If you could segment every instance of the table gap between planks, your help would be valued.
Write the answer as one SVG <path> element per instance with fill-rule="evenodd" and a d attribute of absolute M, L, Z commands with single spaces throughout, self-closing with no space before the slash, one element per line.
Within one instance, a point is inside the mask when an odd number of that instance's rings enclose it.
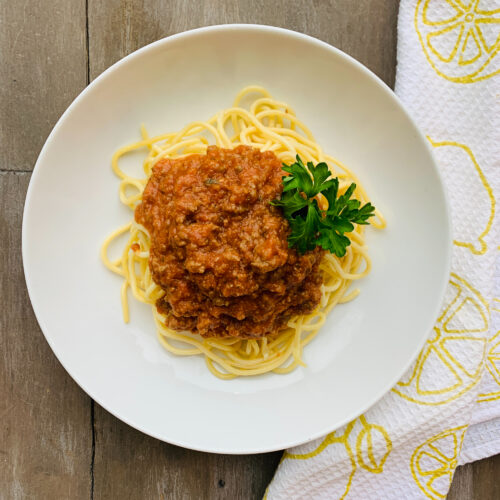
<path fill-rule="evenodd" d="M 246 456 L 230 456 L 195 452 L 160 442 L 133 429 L 112 416 L 89 398 L 66 373 L 50 350 L 34 317 L 25 286 L 20 252 L 22 212 L 27 187 L 36 158 L 47 136 L 61 114 L 83 88 L 109 66 L 129 53 L 153 41 L 172 34 L 201 26 L 225 23 L 256 23 L 280 26 L 309 34 L 334 45 L 361 61 L 392 87 L 395 79 L 397 0 L 212 0 L 15 0 L 0 0 L 0 204 L 1 271 L 0 298 L 4 313 L 0 316 L 1 359 L 0 368 L 0 499 L 42 498 L 101 499 L 185 498 L 260 499 L 280 460 L 281 452 Z M 500 458 L 496 457 L 458 468 L 449 497 L 450 500 L 488 499 L 499 498 Z"/>

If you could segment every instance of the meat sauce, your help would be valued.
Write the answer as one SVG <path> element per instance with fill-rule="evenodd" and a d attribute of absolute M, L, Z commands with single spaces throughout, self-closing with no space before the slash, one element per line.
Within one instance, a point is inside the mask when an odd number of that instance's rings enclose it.
<path fill-rule="evenodd" d="M 282 166 L 275 154 L 246 146 L 228 149 L 209 146 L 206 155 L 193 155 L 182 158 L 160 160 L 155 166 L 135 215 L 136 220 L 147 228 L 151 236 L 150 267 L 154 280 L 166 293 L 157 303 L 158 310 L 166 315 L 166 325 L 176 330 L 188 330 L 206 337 L 220 337 L 259 338 L 276 332 L 284 327 L 291 315 L 310 313 L 320 301 L 322 278 L 318 267 L 324 251 L 317 249 L 302 256 L 288 246 L 289 225 L 279 209 L 270 205 L 270 201 L 281 196 L 282 190 Z"/>

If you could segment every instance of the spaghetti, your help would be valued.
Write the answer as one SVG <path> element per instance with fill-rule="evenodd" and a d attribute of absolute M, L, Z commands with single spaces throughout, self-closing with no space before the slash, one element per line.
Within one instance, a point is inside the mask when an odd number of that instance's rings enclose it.
<path fill-rule="evenodd" d="M 262 374 L 268 372 L 287 373 L 304 364 L 301 357 L 303 348 L 314 338 L 325 321 L 327 315 L 337 304 L 350 301 L 357 296 L 359 290 L 348 290 L 351 283 L 367 275 L 371 266 L 364 239 L 364 226 L 358 225 L 349 235 L 351 242 L 344 257 L 340 258 L 330 253 L 325 254 L 320 266 L 323 276 L 320 304 L 313 313 L 294 317 L 289 320 L 286 329 L 259 339 L 223 338 L 205 338 L 186 332 L 175 331 L 165 326 L 165 317 L 157 310 L 156 303 L 164 294 L 163 289 L 154 282 L 149 265 L 150 236 L 146 228 L 132 218 L 131 222 L 111 233 L 101 247 L 101 258 L 108 269 L 122 277 L 121 297 L 124 321 L 129 322 L 128 293 L 129 288 L 136 299 L 152 306 L 159 341 L 171 353 L 182 356 L 204 355 L 207 366 L 214 375 L 224 379 Z M 277 101 L 262 87 L 251 86 L 244 89 L 238 94 L 232 107 L 221 111 L 205 122 L 193 122 L 180 131 L 152 137 L 141 127 L 142 140 L 117 150 L 112 159 L 112 169 L 120 179 L 119 195 L 121 202 L 133 211 L 142 200 L 142 194 L 156 162 L 164 158 L 177 158 L 194 154 L 205 154 L 209 144 L 232 149 L 239 145 L 248 145 L 264 151 L 271 151 L 284 163 L 293 162 L 298 154 L 304 161 L 327 162 L 333 176 L 339 177 L 341 194 L 354 181 L 357 185 L 355 196 L 363 203 L 368 201 L 366 193 L 353 173 L 338 161 L 323 152 L 308 129 L 296 116 L 288 104 Z M 148 150 L 143 166 L 145 176 L 141 178 L 131 177 L 120 168 L 119 159 L 127 153 L 142 149 Z M 112 242 L 128 234 L 128 239 L 120 257 L 113 261 L 108 256 L 108 248 Z M 380 229 L 386 225 L 380 213 L 376 211 L 376 220 L 372 224 Z M 250 101 L 246 109 L 242 106 L 244 101 Z"/>

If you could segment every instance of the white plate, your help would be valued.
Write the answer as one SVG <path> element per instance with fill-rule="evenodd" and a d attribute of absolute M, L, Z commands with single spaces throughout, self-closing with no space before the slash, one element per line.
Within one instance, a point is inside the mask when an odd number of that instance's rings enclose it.
<path fill-rule="evenodd" d="M 86 392 L 111 413 L 141 431 L 168 442 L 203 451 L 227 453 L 251 453 L 281 449 L 319 437 L 362 413 L 393 386 L 419 352 L 437 315 L 447 279 L 450 260 L 450 227 L 443 187 L 428 144 L 390 90 L 366 68 L 337 49 L 305 35 L 271 27 L 247 25 L 228 25 L 199 29 L 163 39 L 132 54 L 111 67 L 83 91 L 59 120 L 39 156 L 28 191 L 23 222 L 23 255 L 27 285 L 36 316 L 51 348 L 69 373 Z M 210 117 L 216 111 L 230 106 L 237 91 L 249 84 L 265 85 L 276 98 L 292 105 L 325 150 L 351 167 L 362 180 L 374 204 L 384 212 L 389 227 L 380 233 L 369 229 L 368 238 L 374 271 L 360 284 L 361 294 L 355 301 L 335 308 L 317 338 L 303 352 L 308 366 L 290 374 L 221 381 L 209 373 L 202 358 L 183 358 L 170 355 L 157 343 L 150 308 L 132 301 L 130 325 L 123 324 L 119 294 L 121 280 L 106 270 L 99 260 L 99 248 L 106 235 L 131 217 L 117 197 L 118 182 L 110 168 L 110 156 L 119 147 L 138 139 L 139 123 L 145 123 L 152 134 L 176 130 L 191 121 Z"/>

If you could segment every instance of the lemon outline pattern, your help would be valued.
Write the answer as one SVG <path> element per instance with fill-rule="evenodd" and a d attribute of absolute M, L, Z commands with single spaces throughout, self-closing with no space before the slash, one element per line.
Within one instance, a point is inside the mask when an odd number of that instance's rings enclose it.
<path fill-rule="evenodd" d="M 462 426 L 448 429 L 430 438 L 416 448 L 413 453 L 410 459 L 410 467 L 412 476 L 419 488 L 425 495 L 428 498 L 435 500 L 446 498 L 446 494 L 442 494 L 434 489 L 433 484 L 435 480 L 443 476 L 448 475 L 450 486 L 453 474 L 457 466 L 457 462 L 462 446 L 467 425 Z M 453 440 L 453 456 L 449 457 L 436 447 L 434 443 L 440 439 L 449 437 L 450 435 Z M 431 470 L 424 470 L 421 466 L 420 460 L 424 457 L 428 457 L 436 461 L 441 465 L 439 468 Z"/>
<path fill-rule="evenodd" d="M 496 200 L 493 194 L 493 191 L 470 148 L 466 145 L 453 141 L 435 141 L 427 135 L 427 138 L 433 147 L 435 148 L 447 146 L 453 146 L 462 149 L 469 157 L 484 188 L 488 195 L 490 203 L 490 212 L 487 224 L 477 239 L 480 245 L 480 249 L 476 249 L 476 246 L 474 242 L 467 242 L 458 240 L 454 240 L 453 243 L 457 246 L 468 248 L 474 255 L 483 255 L 487 250 L 487 245 L 484 239 L 491 229 L 495 218 Z"/>
<path fill-rule="evenodd" d="M 499 390 L 486 393 L 480 393 L 476 402 L 481 403 L 495 401 L 500 399 L 500 329 L 489 341 L 490 346 L 486 358 L 486 368 L 492 379 L 499 385 Z"/>
<path fill-rule="evenodd" d="M 446 306 L 438 319 L 434 329 L 434 336 L 428 340 L 418 356 L 409 379 L 405 381 L 399 381 L 391 391 L 408 401 L 421 405 L 436 406 L 448 403 L 458 398 L 472 388 L 481 380 L 482 368 L 486 353 L 487 341 L 486 337 L 479 337 L 471 334 L 487 332 L 489 323 L 489 305 L 478 291 L 455 273 L 451 273 L 449 285 L 455 289 L 455 296 Z M 431 354 L 435 355 L 452 374 L 456 382 L 448 387 L 432 390 L 425 390 L 420 387 L 420 381 L 427 360 Z M 476 370 L 472 372 L 464 368 L 460 362 L 453 357 L 446 345 L 448 340 L 483 342 L 483 351 L 481 359 L 477 364 Z M 473 305 L 479 313 L 483 321 L 483 327 L 456 330 L 449 327 L 451 321 L 467 303 Z"/>
<path fill-rule="evenodd" d="M 500 299 L 496 298 L 493 298 L 493 301 L 495 304 L 495 306 L 491 309 L 497 312 L 500 312 Z"/>
<path fill-rule="evenodd" d="M 480 28 L 480 24 L 492 24 L 500 23 L 500 9 L 481 10 L 478 5 L 480 0 L 472 0 L 467 6 L 460 0 L 442 0 L 455 10 L 456 15 L 448 19 L 437 21 L 430 21 L 427 14 L 430 0 L 418 0 L 415 11 L 414 20 L 414 26 L 426 59 L 437 74 L 447 80 L 452 82 L 465 84 L 472 83 L 490 78 L 500 73 L 500 69 L 487 74 L 482 74 L 497 55 L 500 50 L 500 37 L 489 47 Z M 440 61 L 445 64 L 456 65 L 457 55 L 458 54 L 458 63 L 461 67 L 466 68 L 482 56 L 483 52 L 488 55 L 483 64 L 469 74 L 461 76 L 451 76 L 444 73 L 431 58 L 430 52 Z M 434 48 L 431 42 L 432 38 L 451 32 L 456 29 L 460 29 L 457 40 L 449 55 L 445 57 Z M 479 52 L 477 57 L 468 60 L 464 60 L 464 51 L 471 36 Z M 427 34 L 425 39 L 419 28 L 419 21 L 425 26 L 437 27 L 437 30 Z M 463 41 L 464 32 L 466 33 Z"/>
<path fill-rule="evenodd" d="M 282 457 L 280 464 L 286 459 L 295 460 L 305 460 L 313 458 L 319 455 L 329 446 L 333 444 L 340 444 L 344 446 L 351 464 L 351 469 L 345 489 L 339 500 L 345 499 L 350 490 L 355 473 L 357 469 L 358 465 L 369 472 L 376 474 L 383 472 L 383 467 L 392 449 L 392 442 L 386 430 L 381 425 L 369 423 L 363 414 L 359 418 L 352 421 L 346 426 L 344 432 L 340 435 L 338 430 L 329 433 L 313 451 L 302 454 L 295 454 L 285 451 Z M 374 448 L 372 434 L 374 430 L 378 431 L 382 435 L 385 445 L 385 450 L 381 458 L 377 459 L 374 453 Z M 355 454 L 349 440 L 352 436 L 356 423 L 361 424 L 361 429 L 355 440 Z M 365 459 L 363 451 L 365 441 L 366 443 L 366 453 L 367 459 Z M 267 490 L 264 499 L 265 500 L 267 496 Z"/>

